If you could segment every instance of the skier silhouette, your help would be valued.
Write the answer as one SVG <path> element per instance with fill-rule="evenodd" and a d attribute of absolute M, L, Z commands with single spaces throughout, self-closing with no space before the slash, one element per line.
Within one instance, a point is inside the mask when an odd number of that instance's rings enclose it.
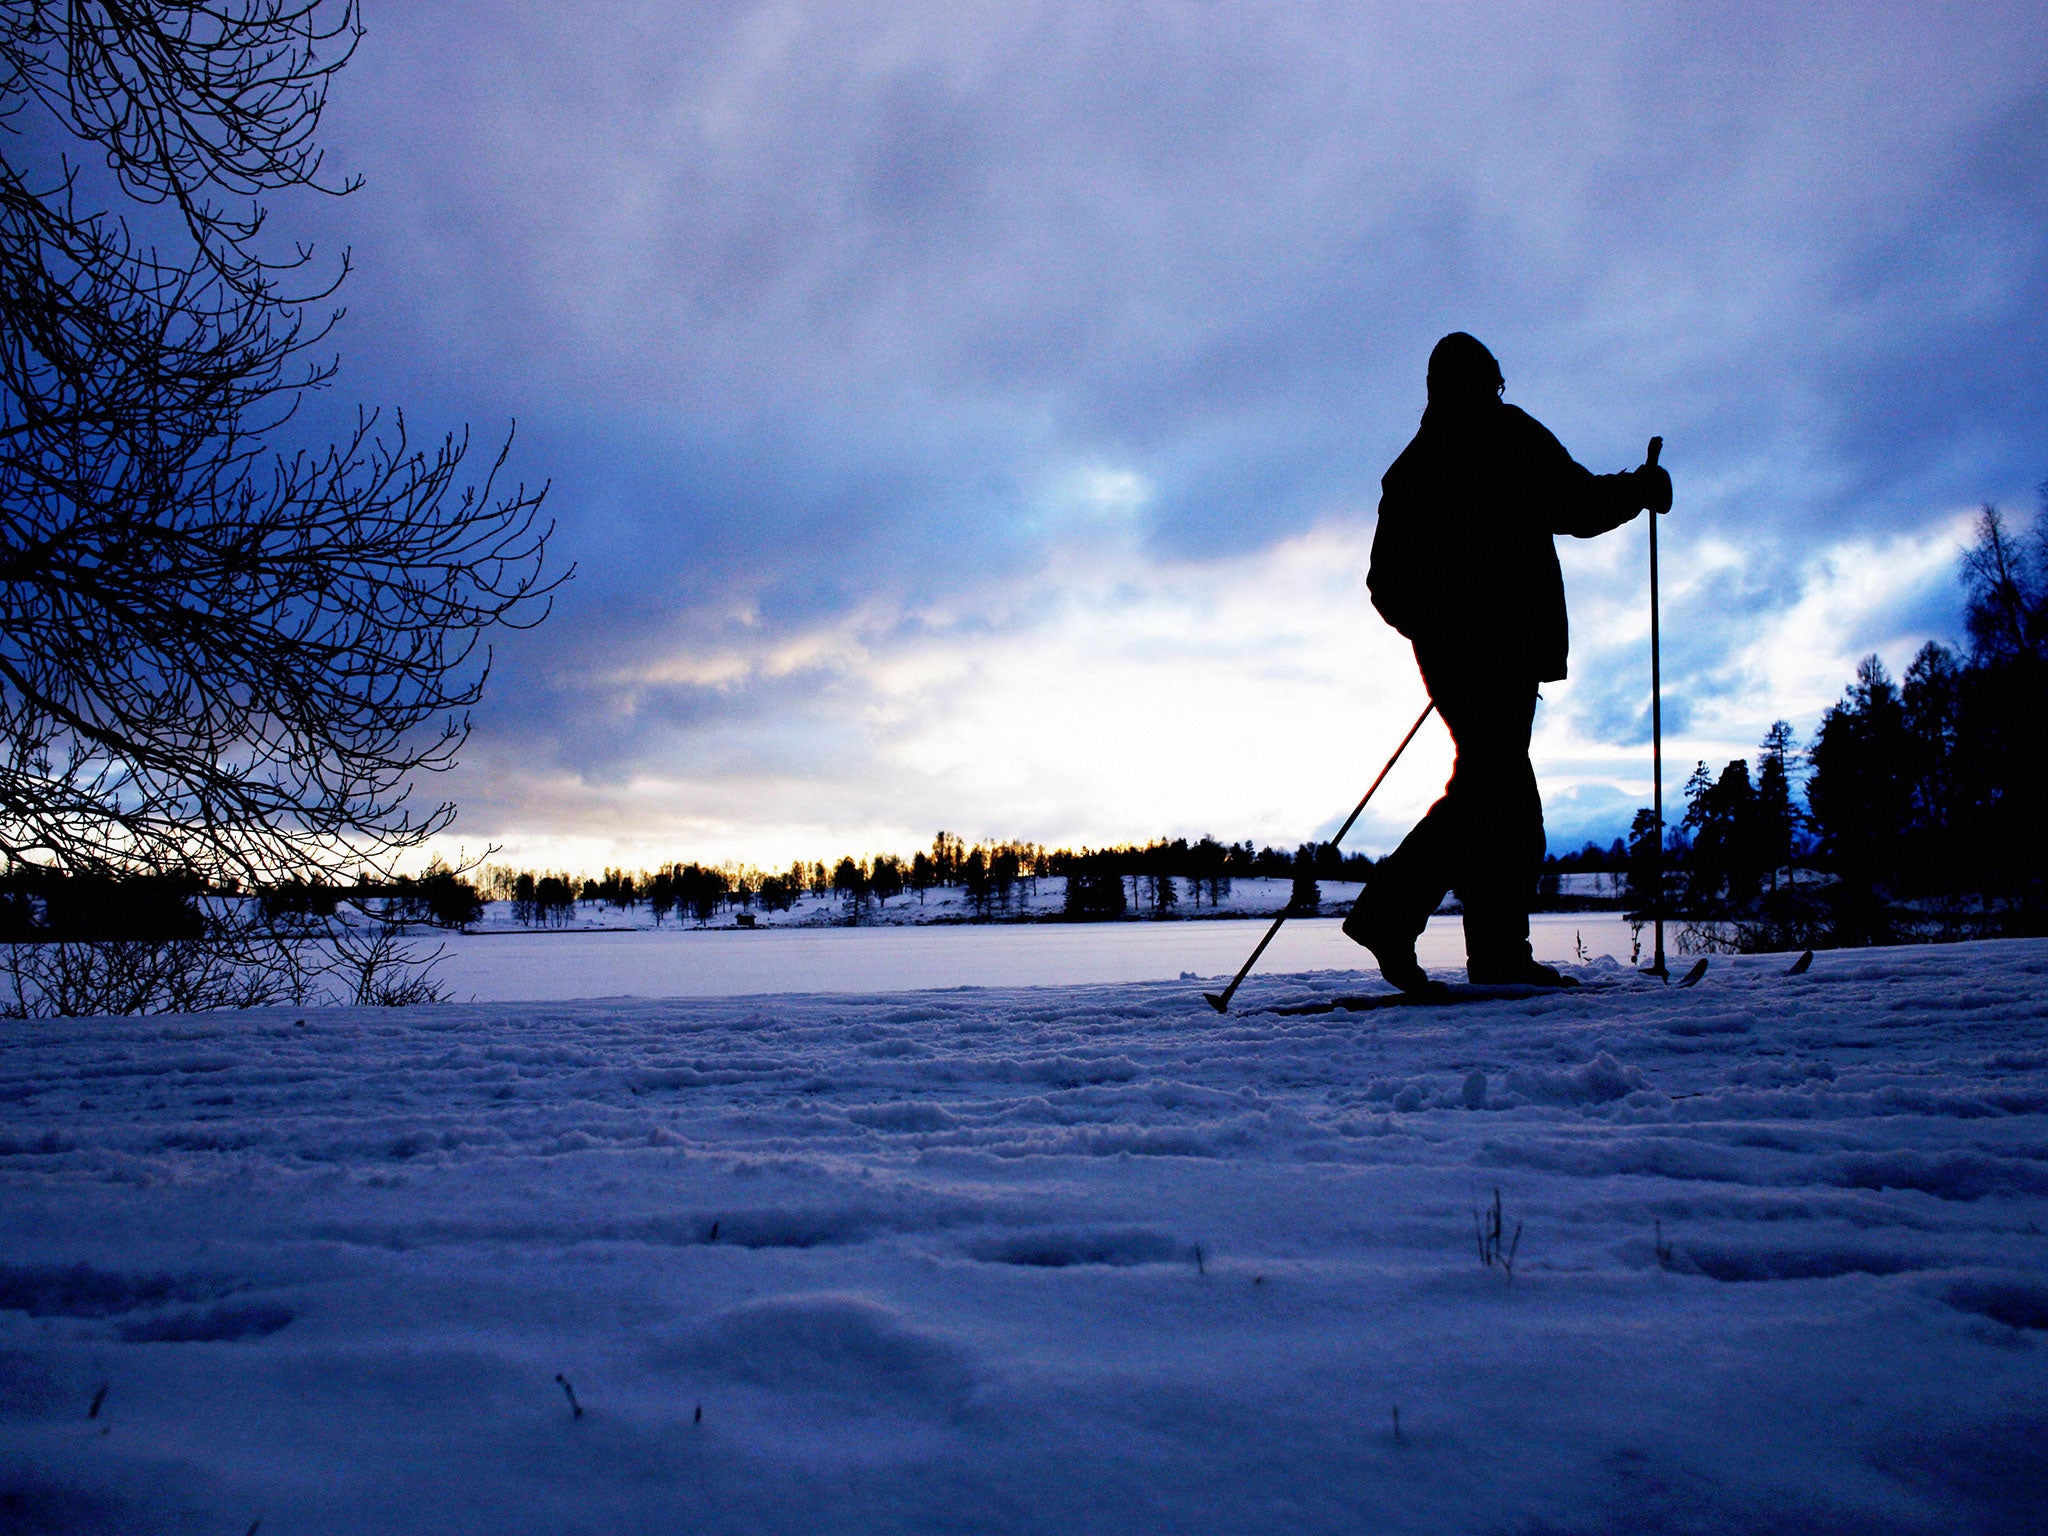
<path fill-rule="evenodd" d="M 1442 796 L 1394 852 L 1378 862 L 1342 930 L 1372 952 L 1385 979 L 1408 992 L 1432 986 L 1415 957 L 1415 942 L 1447 892 L 1456 890 L 1463 905 L 1469 979 L 1475 983 L 1573 984 L 1531 956 L 1528 915 L 1545 851 L 1541 804 L 1529 750 L 1539 686 L 1565 677 L 1569 629 L 1554 535 L 1595 536 L 1671 503 L 1671 479 L 1659 466 L 1598 477 L 1576 463 L 1546 427 L 1502 398 L 1505 382 L 1491 351 L 1468 333 L 1444 336 L 1429 356 L 1427 405 L 1418 433 L 1385 474 L 1368 584 L 1375 609 L 1412 644 L 1426 688 L 1455 740 L 1456 764 Z"/>

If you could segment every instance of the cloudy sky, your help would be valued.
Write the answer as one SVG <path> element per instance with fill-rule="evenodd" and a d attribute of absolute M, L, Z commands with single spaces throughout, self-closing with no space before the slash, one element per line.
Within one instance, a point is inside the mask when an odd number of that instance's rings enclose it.
<path fill-rule="evenodd" d="M 1367 606 L 1364 581 L 1380 475 L 1416 426 L 1428 348 L 1446 330 L 1473 330 L 1501 357 L 1509 391 L 1596 471 L 1626 468 L 1662 433 L 1679 502 L 1663 527 L 1667 764 L 1674 794 L 1694 760 L 1745 755 L 1780 715 L 1806 735 L 1869 650 L 1900 670 L 1923 639 L 1958 632 L 1955 551 L 1980 501 L 2031 513 L 2048 462 L 2048 15 L 2037 6 L 1536 6 L 1206 3 L 629 4 L 629 0 L 367 0 L 368 38 L 337 85 L 324 132 L 332 166 L 367 178 L 351 198 L 279 208 L 280 230 L 353 248 L 336 407 L 403 405 L 413 426 L 518 427 L 515 469 L 550 482 L 558 558 L 579 570 L 548 625 L 508 641 L 452 794 L 466 845 L 562 866 L 912 850 L 934 832 L 1087 843 L 1201 832 L 1287 844 L 1333 829 L 1424 701 L 1409 653 Z M 1619 831 L 1649 786 L 1646 549 L 1640 521 L 1597 542 L 1562 541 L 1573 614 L 1572 678 L 1546 690 L 1537 746 L 1554 847 Z M 1382 852 L 1442 785 L 1449 747 L 1431 725 L 1351 842 Z"/>

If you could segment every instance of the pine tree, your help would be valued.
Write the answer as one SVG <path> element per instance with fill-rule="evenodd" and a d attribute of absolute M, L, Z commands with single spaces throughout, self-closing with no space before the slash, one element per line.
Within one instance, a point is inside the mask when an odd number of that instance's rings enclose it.
<path fill-rule="evenodd" d="M 964 887 L 969 906 L 978 916 L 988 916 L 992 889 L 988 877 L 988 862 L 983 848 L 978 845 L 968 852 L 959 869 L 960 882 Z"/>
<path fill-rule="evenodd" d="M 1807 793 L 1823 857 L 1838 875 L 1866 889 L 1889 883 L 1900 867 L 1904 841 L 1911 818 L 1913 757 L 1902 698 L 1877 655 L 1868 656 L 1859 664 L 1856 684 L 1824 716 L 1810 754 L 1814 773 Z"/>
<path fill-rule="evenodd" d="M 1906 674 L 1902 694 L 1904 724 L 1910 746 L 1906 772 L 1908 831 L 1902 870 L 1909 889 L 1918 892 L 1953 890 L 1960 884 L 1969 862 L 1968 850 L 1957 845 L 1958 823 L 1969 819 L 1959 801 L 1957 774 L 1964 691 L 1960 659 L 1945 646 L 1929 641 L 1915 657 Z"/>
<path fill-rule="evenodd" d="M 1288 909 L 1292 914 L 1313 915 L 1320 911 L 1321 894 L 1316 875 L 1316 849 L 1314 844 L 1304 844 L 1297 851 L 1293 865 L 1293 877 Z"/>
<path fill-rule="evenodd" d="M 1015 847 L 1005 845 L 998 848 L 988 861 L 988 877 L 995 903 L 1007 910 L 1020 874 L 1020 859 Z"/>
<path fill-rule="evenodd" d="M 1790 723 L 1781 719 L 1772 724 L 1759 748 L 1757 794 L 1757 853 L 1768 874 L 1771 890 L 1777 889 L 1779 871 L 1793 860 L 1799 820 L 1792 796 L 1791 767 L 1796 740 Z"/>
<path fill-rule="evenodd" d="M 1088 921 L 1120 918 L 1128 911 L 1122 876 L 1107 853 L 1081 853 L 1066 859 L 1066 884 L 1064 915 L 1071 920 Z"/>
<path fill-rule="evenodd" d="M 1179 900 L 1173 875 L 1162 872 L 1154 872 L 1150 878 L 1152 903 L 1155 916 L 1167 916 L 1177 905 Z"/>
<path fill-rule="evenodd" d="M 1657 912 L 1664 910 L 1664 874 L 1666 862 L 1660 847 L 1659 829 L 1653 807 L 1644 806 L 1637 809 L 1633 818 L 1626 850 L 1627 897 L 1630 907 L 1638 911 Z"/>

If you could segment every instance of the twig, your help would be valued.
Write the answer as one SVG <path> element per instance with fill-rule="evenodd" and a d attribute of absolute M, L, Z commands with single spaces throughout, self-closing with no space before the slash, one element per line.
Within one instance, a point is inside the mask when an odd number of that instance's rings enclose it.
<path fill-rule="evenodd" d="M 1496 1187 L 1490 1212 L 1484 1214 L 1474 1209 L 1475 1240 L 1479 1258 L 1483 1266 L 1490 1269 L 1499 1267 L 1511 1283 L 1523 1223 L 1517 1222 L 1511 1238 L 1505 1232 L 1501 1191 Z"/>

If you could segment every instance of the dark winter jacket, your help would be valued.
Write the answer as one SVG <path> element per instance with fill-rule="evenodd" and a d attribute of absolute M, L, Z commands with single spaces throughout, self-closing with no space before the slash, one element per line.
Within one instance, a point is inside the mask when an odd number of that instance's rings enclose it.
<path fill-rule="evenodd" d="M 1566 676 L 1568 628 L 1561 572 L 1553 544 L 1554 534 L 1590 537 L 1620 526 L 1645 506 L 1643 482 L 1634 471 L 1598 477 L 1575 462 L 1549 430 L 1517 407 L 1491 401 L 1462 411 L 1431 405 L 1417 434 L 1385 474 L 1368 584 L 1374 606 L 1395 629 L 1437 658 L 1546 682 Z"/>

